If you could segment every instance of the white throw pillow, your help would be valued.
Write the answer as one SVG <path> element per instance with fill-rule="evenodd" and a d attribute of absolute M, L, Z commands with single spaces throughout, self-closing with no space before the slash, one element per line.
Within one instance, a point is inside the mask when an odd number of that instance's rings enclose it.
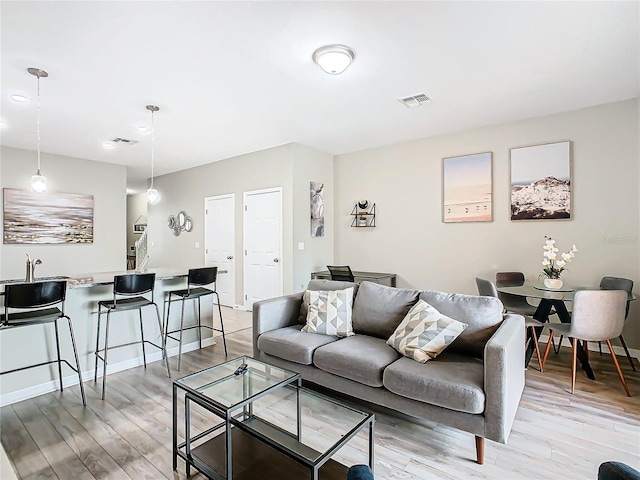
<path fill-rule="evenodd" d="M 306 320 L 306 324 L 301 330 L 305 332 L 314 333 L 344 337 L 354 335 L 352 321 L 352 310 L 353 292 L 354 288 L 351 287 L 343 290 L 327 291 L 318 291 L 306 290 L 304 294 L 304 300 L 308 305 L 308 311 Z"/>
<path fill-rule="evenodd" d="M 421 363 L 425 363 L 429 360 L 435 358 L 463 332 L 467 325 L 442 314 L 432 306 L 423 300 L 419 300 L 411 309 L 387 341 L 388 344 L 402 354 Z"/>

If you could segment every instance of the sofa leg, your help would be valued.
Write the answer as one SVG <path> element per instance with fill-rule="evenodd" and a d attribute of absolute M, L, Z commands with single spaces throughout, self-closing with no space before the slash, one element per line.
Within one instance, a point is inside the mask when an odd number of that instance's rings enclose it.
<path fill-rule="evenodd" d="M 475 437 L 476 443 L 477 463 L 481 465 L 485 464 L 484 463 L 484 451 L 485 441 L 484 437 L 476 436 Z"/>

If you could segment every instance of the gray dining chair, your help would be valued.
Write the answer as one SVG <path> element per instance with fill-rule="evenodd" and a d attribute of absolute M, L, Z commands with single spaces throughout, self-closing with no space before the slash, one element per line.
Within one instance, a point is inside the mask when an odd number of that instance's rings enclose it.
<path fill-rule="evenodd" d="M 572 368 L 571 395 L 575 390 L 577 352 L 579 339 L 585 343 L 589 341 L 605 341 L 608 346 L 619 377 L 627 395 L 631 396 L 630 392 L 612 347 L 610 340 L 617 337 L 621 334 L 625 318 L 625 309 L 628 297 L 627 292 L 620 290 L 582 290 L 575 293 L 573 310 L 571 323 L 549 324 L 549 338 L 542 363 L 544 367 L 549 351 L 554 332 L 567 336 L 572 340 Z"/>
<path fill-rule="evenodd" d="M 543 362 L 541 361 L 541 357 L 538 340 L 535 328 L 544 328 L 545 324 L 527 315 L 523 315 L 517 312 L 513 312 L 523 316 L 525 320 L 525 328 L 530 330 L 531 336 L 535 349 L 540 371 L 543 372 Z M 494 283 L 488 280 L 476 277 L 476 283 L 478 290 L 480 296 L 489 296 L 499 298 L 499 294 Z M 508 311 L 505 307 L 505 312 Z M 525 341 L 525 348 L 527 346 Z"/>
<path fill-rule="evenodd" d="M 605 276 L 601 279 L 600 286 L 599 284 L 601 290 L 625 290 L 630 296 L 632 293 L 634 282 L 629 279 L 619 277 Z M 635 366 L 622 334 L 620 334 L 619 339 L 622 346 L 633 371 L 637 371 Z M 625 313 L 625 321 L 629 313 L 630 301 L 628 296 Z M 602 353 L 601 342 L 599 342 L 599 349 L 601 355 Z"/>
<path fill-rule="evenodd" d="M 516 295 L 500 292 L 498 292 L 498 297 L 502 302 L 507 311 L 524 315 L 532 316 L 535 314 L 537 307 L 528 303 L 525 296 Z M 496 287 L 520 286 L 523 285 L 525 281 L 525 275 L 521 272 L 496 272 Z"/>

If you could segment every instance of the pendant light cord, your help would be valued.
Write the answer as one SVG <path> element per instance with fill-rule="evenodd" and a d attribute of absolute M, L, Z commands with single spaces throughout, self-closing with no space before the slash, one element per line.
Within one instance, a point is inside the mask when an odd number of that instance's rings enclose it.
<path fill-rule="evenodd" d="M 41 175 L 40 171 L 41 163 L 40 143 L 41 139 L 40 130 L 40 76 L 37 76 L 37 175 Z"/>
<path fill-rule="evenodd" d="M 154 135 L 155 131 L 154 124 L 154 112 L 155 111 L 151 110 L 151 187 L 149 188 L 153 188 L 154 174 Z"/>

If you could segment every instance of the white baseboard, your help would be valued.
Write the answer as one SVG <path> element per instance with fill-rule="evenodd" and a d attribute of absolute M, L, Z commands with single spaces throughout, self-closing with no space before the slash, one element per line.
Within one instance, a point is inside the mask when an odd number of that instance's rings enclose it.
<path fill-rule="evenodd" d="M 59 390 L 59 382 L 57 378 L 56 379 L 20 390 L 0 395 L 0 407 L 8 405 L 41 395 Z M 144 365 L 143 356 L 139 357 L 108 365 L 107 370 L 107 375 Z M 78 378 L 77 374 L 73 373 L 63 377 L 63 385 L 65 389 L 78 385 Z M 157 351 L 147 354 L 147 363 L 151 363 L 162 359 L 162 352 Z M 199 349 L 199 343 L 195 341 L 188 344 L 183 344 L 182 353 L 185 353 Z M 94 376 L 94 369 L 82 372 L 83 381 L 93 380 Z M 217 344 L 213 336 L 202 340 L 203 347 Z M 170 357 L 178 355 L 179 346 L 167 349 L 168 356 Z M 102 378 L 102 368 L 98 367 L 98 378 Z M 64 367 L 65 371 L 69 371 L 68 367 Z"/>
<path fill-rule="evenodd" d="M 616 345 L 612 343 L 613 349 L 617 356 L 626 357 L 626 354 L 622 346 Z M 637 349 L 629 348 L 629 352 L 632 358 L 636 359 L 636 360 L 640 358 L 640 350 Z M 590 351 L 598 352 L 598 342 L 589 342 L 588 346 Z M 544 333 L 539 337 L 539 341 L 543 343 L 548 343 L 548 334 Z M 603 352 L 609 353 L 608 348 L 605 343 L 603 346 Z M 560 337 L 556 334 L 554 334 L 554 341 L 558 342 L 557 341 Z M 568 339 L 565 343 L 566 336 L 563 340 L 563 345 L 568 346 Z"/>

